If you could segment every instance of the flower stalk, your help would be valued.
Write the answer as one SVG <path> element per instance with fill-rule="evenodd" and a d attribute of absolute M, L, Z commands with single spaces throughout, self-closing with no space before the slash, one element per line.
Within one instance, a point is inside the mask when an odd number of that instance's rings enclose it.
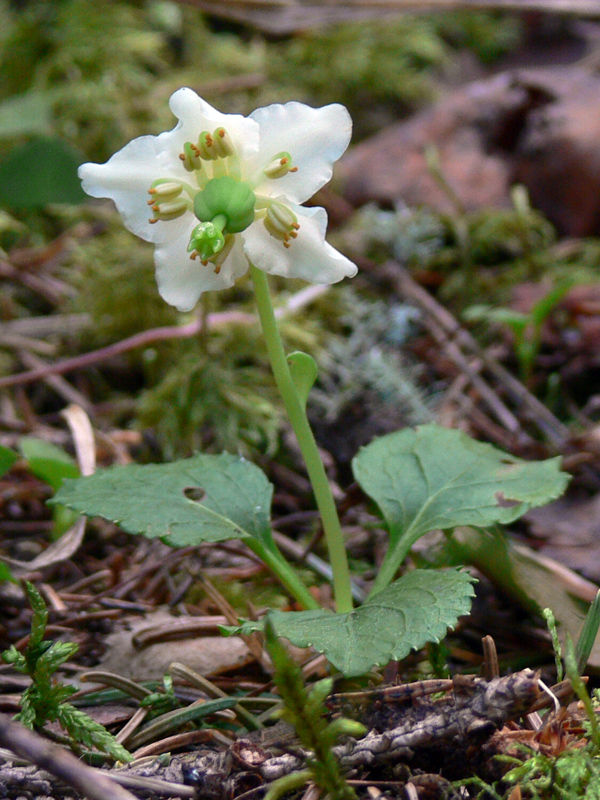
<path fill-rule="evenodd" d="M 299 398 L 290 372 L 272 304 L 266 274 L 251 264 L 250 270 L 253 281 L 258 312 L 275 380 L 303 456 L 321 518 L 333 573 L 333 589 L 337 613 L 350 612 L 353 608 L 349 568 L 342 531 L 330 484 L 311 428 L 303 405 Z"/>
<path fill-rule="evenodd" d="M 301 398 L 290 371 L 273 312 L 266 274 L 302 279 L 315 284 L 331 284 L 356 274 L 357 266 L 326 242 L 327 212 L 322 208 L 302 205 L 331 179 L 333 164 L 345 152 L 351 138 L 352 123 L 346 108 L 336 103 L 316 109 L 297 102 L 267 106 L 246 117 L 218 112 L 188 87 L 173 93 L 169 104 L 179 123 L 169 132 L 136 138 L 102 164 L 85 163 L 78 170 L 84 190 L 93 197 L 113 199 L 129 230 L 155 245 L 156 279 L 161 297 L 184 313 L 191 310 L 205 292 L 228 288 L 251 268 L 259 312 L 275 379 L 302 452 L 321 516 L 331 561 L 335 601 L 338 612 L 347 612 L 353 609 L 349 571 L 341 528 L 329 482 Z M 255 552 L 279 575 L 286 588 L 307 608 L 316 608 L 316 602 L 288 563 L 255 545 Z"/>

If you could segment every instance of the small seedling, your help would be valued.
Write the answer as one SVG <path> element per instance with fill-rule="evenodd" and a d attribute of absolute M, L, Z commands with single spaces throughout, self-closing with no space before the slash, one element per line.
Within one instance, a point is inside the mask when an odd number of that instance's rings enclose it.
<path fill-rule="evenodd" d="M 519 364 L 519 370 L 523 381 L 529 384 L 542 344 L 542 331 L 544 324 L 572 286 L 572 281 L 562 281 L 555 286 L 526 313 L 507 308 L 495 308 L 485 305 L 474 305 L 467 309 L 463 315 L 464 319 L 471 321 L 484 321 L 492 323 L 498 323 L 508 326 L 513 334 L 515 355 Z"/>
<path fill-rule="evenodd" d="M 301 744 L 313 753 L 307 760 L 307 769 L 287 775 L 273 784 L 267 794 L 265 800 L 276 800 L 284 794 L 308 782 L 313 782 L 330 800 L 356 800 L 356 793 L 346 782 L 332 749 L 340 736 L 363 736 L 367 729 L 357 721 L 340 718 L 330 722 L 326 718 L 325 701 L 333 686 L 333 678 L 322 679 L 310 689 L 305 686 L 300 668 L 294 662 L 284 646 L 277 637 L 271 624 L 267 624 L 265 631 L 266 646 L 275 668 L 274 679 L 283 701 L 283 707 L 280 716 L 294 727 Z"/>
<path fill-rule="evenodd" d="M 29 676 L 32 682 L 21 697 L 21 710 L 16 719 L 30 729 L 41 729 L 49 722 L 58 722 L 67 733 L 74 748 L 84 747 L 101 751 L 118 761 L 126 762 L 131 760 L 130 754 L 105 728 L 66 700 L 77 691 L 73 686 L 59 684 L 53 677 L 59 666 L 72 657 L 78 648 L 77 644 L 66 642 L 51 642 L 44 639 L 48 618 L 47 607 L 41 595 L 31 583 L 25 581 L 24 586 L 33 610 L 31 633 L 24 653 L 19 652 L 14 645 L 2 653 L 3 661 L 14 666 L 15 670 Z"/>

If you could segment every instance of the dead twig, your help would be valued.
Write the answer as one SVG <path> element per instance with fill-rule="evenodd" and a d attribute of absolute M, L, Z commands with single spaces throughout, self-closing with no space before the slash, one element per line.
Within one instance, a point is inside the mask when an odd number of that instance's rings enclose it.
<path fill-rule="evenodd" d="M 510 12 L 542 12 L 577 16 L 600 17 L 600 8 L 597 0 L 329 0 L 323 3 L 312 0 L 179 0 L 197 7 L 209 14 L 243 23 L 272 34 L 287 35 L 297 32 L 347 22 L 373 19 L 405 13 L 419 13 L 453 11 L 462 9 L 486 11 L 499 10 Z"/>
<path fill-rule="evenodd" d="M 469 357 L 475 357 L 494 378 L 503 389 L 518 411 L 525 415 L 527 421 L 537 429 L 558 452 L 562 451 L 571 436 L 568 428 L 516 378 L 492 356 L 481 348 L 469 332 L 458 323 L 455 318 L 426 291 L 413 280 L 407 270 L 395 262 L 390 262 L 385 269 L 385 276 L 395 284 L 399 293 L 409 302 L 415 303 L 424 313 L 424 324 L 439 344 L 444 348 L 444 352 L 466 376 L 483 401 L 506 429 L 514 436 L 519 436 L 526 442 L 532 440 L 522 429 L 521 422 L 483 378 L 472 366 Z M 465 356 L 463 350 L 470 355 Z"/>
<path fill-rule="evenodd" d="M 68 751 L 30 731 L 4 714 L 0 714 L 0 745 L 7 748 L 18 756 L 34 764 L 73 788 L 91 800 L 137 800 L 132 794 L 117 784 L 99 770 L 89 767 L 81 762 Z"/>
<path fill-rule="evenodd" d="M 84 354 L 13 375 L 0 378 L 0 389 L 32 382 L 97 364 L 134 349 L 146 347 L 154 342 L 197 336 L 203 328 L 203 320 L 199 319 L 186 325 L 178 326 L 169 326 L 147 330 L 109 346 Z M 316 300 L 329 290 L 329 286 L 316 285 L 307 287 L 288 299 L 286 303 L 275 311 L 278 318 L 295 313 Z M 226 311 L 207 315 L 206 321 L 209 331 L 232 325 L 248 326 L 256 323 L 257 319 L 254 314 L 236 311 Z"/>

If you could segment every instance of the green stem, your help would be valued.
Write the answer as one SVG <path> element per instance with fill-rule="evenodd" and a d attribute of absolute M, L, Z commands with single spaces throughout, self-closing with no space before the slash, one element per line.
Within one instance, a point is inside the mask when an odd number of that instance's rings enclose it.
<path fill-rule="evenodd" d="M 351 591 L 350 576 L 342 531 L 331 489 L 304 407 L 297 394 L 289 368 L 273 309 L 270 296 L 267 275 L 251 264 L 251 275 L 253 280 L 258 311 L 275 380 L 303 456 L 321 517 L 333 573 L 333 588 L 337 613 L 351 612 L 353 606 Z"/>
<path fill-rule="evenodd" d="M 306 610 L 319 609 L 320 605 L 309 591 L 296 572 L 283 556 L 264 547 L 261 542 L 254 540 L 244 540 L 247 545 L 265 564 L 283 585 Z"/>
<path fill-rule="evenodd" d="M 368 598 L 370 598 L 380 591 L 386 588 L 393 580 L 400 566 L 410 549 L 409 548 L 399 554 L 394 553 L 392 558 L 385 558 L 377 574 L 377 576 L 369 593 Z"/>

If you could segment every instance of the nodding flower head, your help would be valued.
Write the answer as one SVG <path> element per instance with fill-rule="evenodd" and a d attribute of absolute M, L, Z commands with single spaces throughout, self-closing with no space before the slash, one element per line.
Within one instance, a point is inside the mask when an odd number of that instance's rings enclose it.
<path fill-rule="evenodd" d="M 352 123 L 345 107 L 335 104 L 317 109 L 295 102 L 258 109 L 248 117 L 219 113 L 190 89 L 181 89 L 172 96 L 170 106 L 179 121 L 174 129 L 156 136 L 143 136 L 129 143 L 104 164 L 85 163 L 79 170 L 84 189 L 90 196 L 112 198 L 129 229 L 142 238 L 155 244 L 158 289 L 165 300 L 183 311 L 191 310 L 203 291 L 230 287 L 248 269 L 249 262 L 269 273 L 306 280 L 315 283 L 333 283 L 356 274 L 356 266 L 325 241 L 327 217 L 323 208 L 301 205 L 331 178 L 332 166 L 349 144 Z"/>

